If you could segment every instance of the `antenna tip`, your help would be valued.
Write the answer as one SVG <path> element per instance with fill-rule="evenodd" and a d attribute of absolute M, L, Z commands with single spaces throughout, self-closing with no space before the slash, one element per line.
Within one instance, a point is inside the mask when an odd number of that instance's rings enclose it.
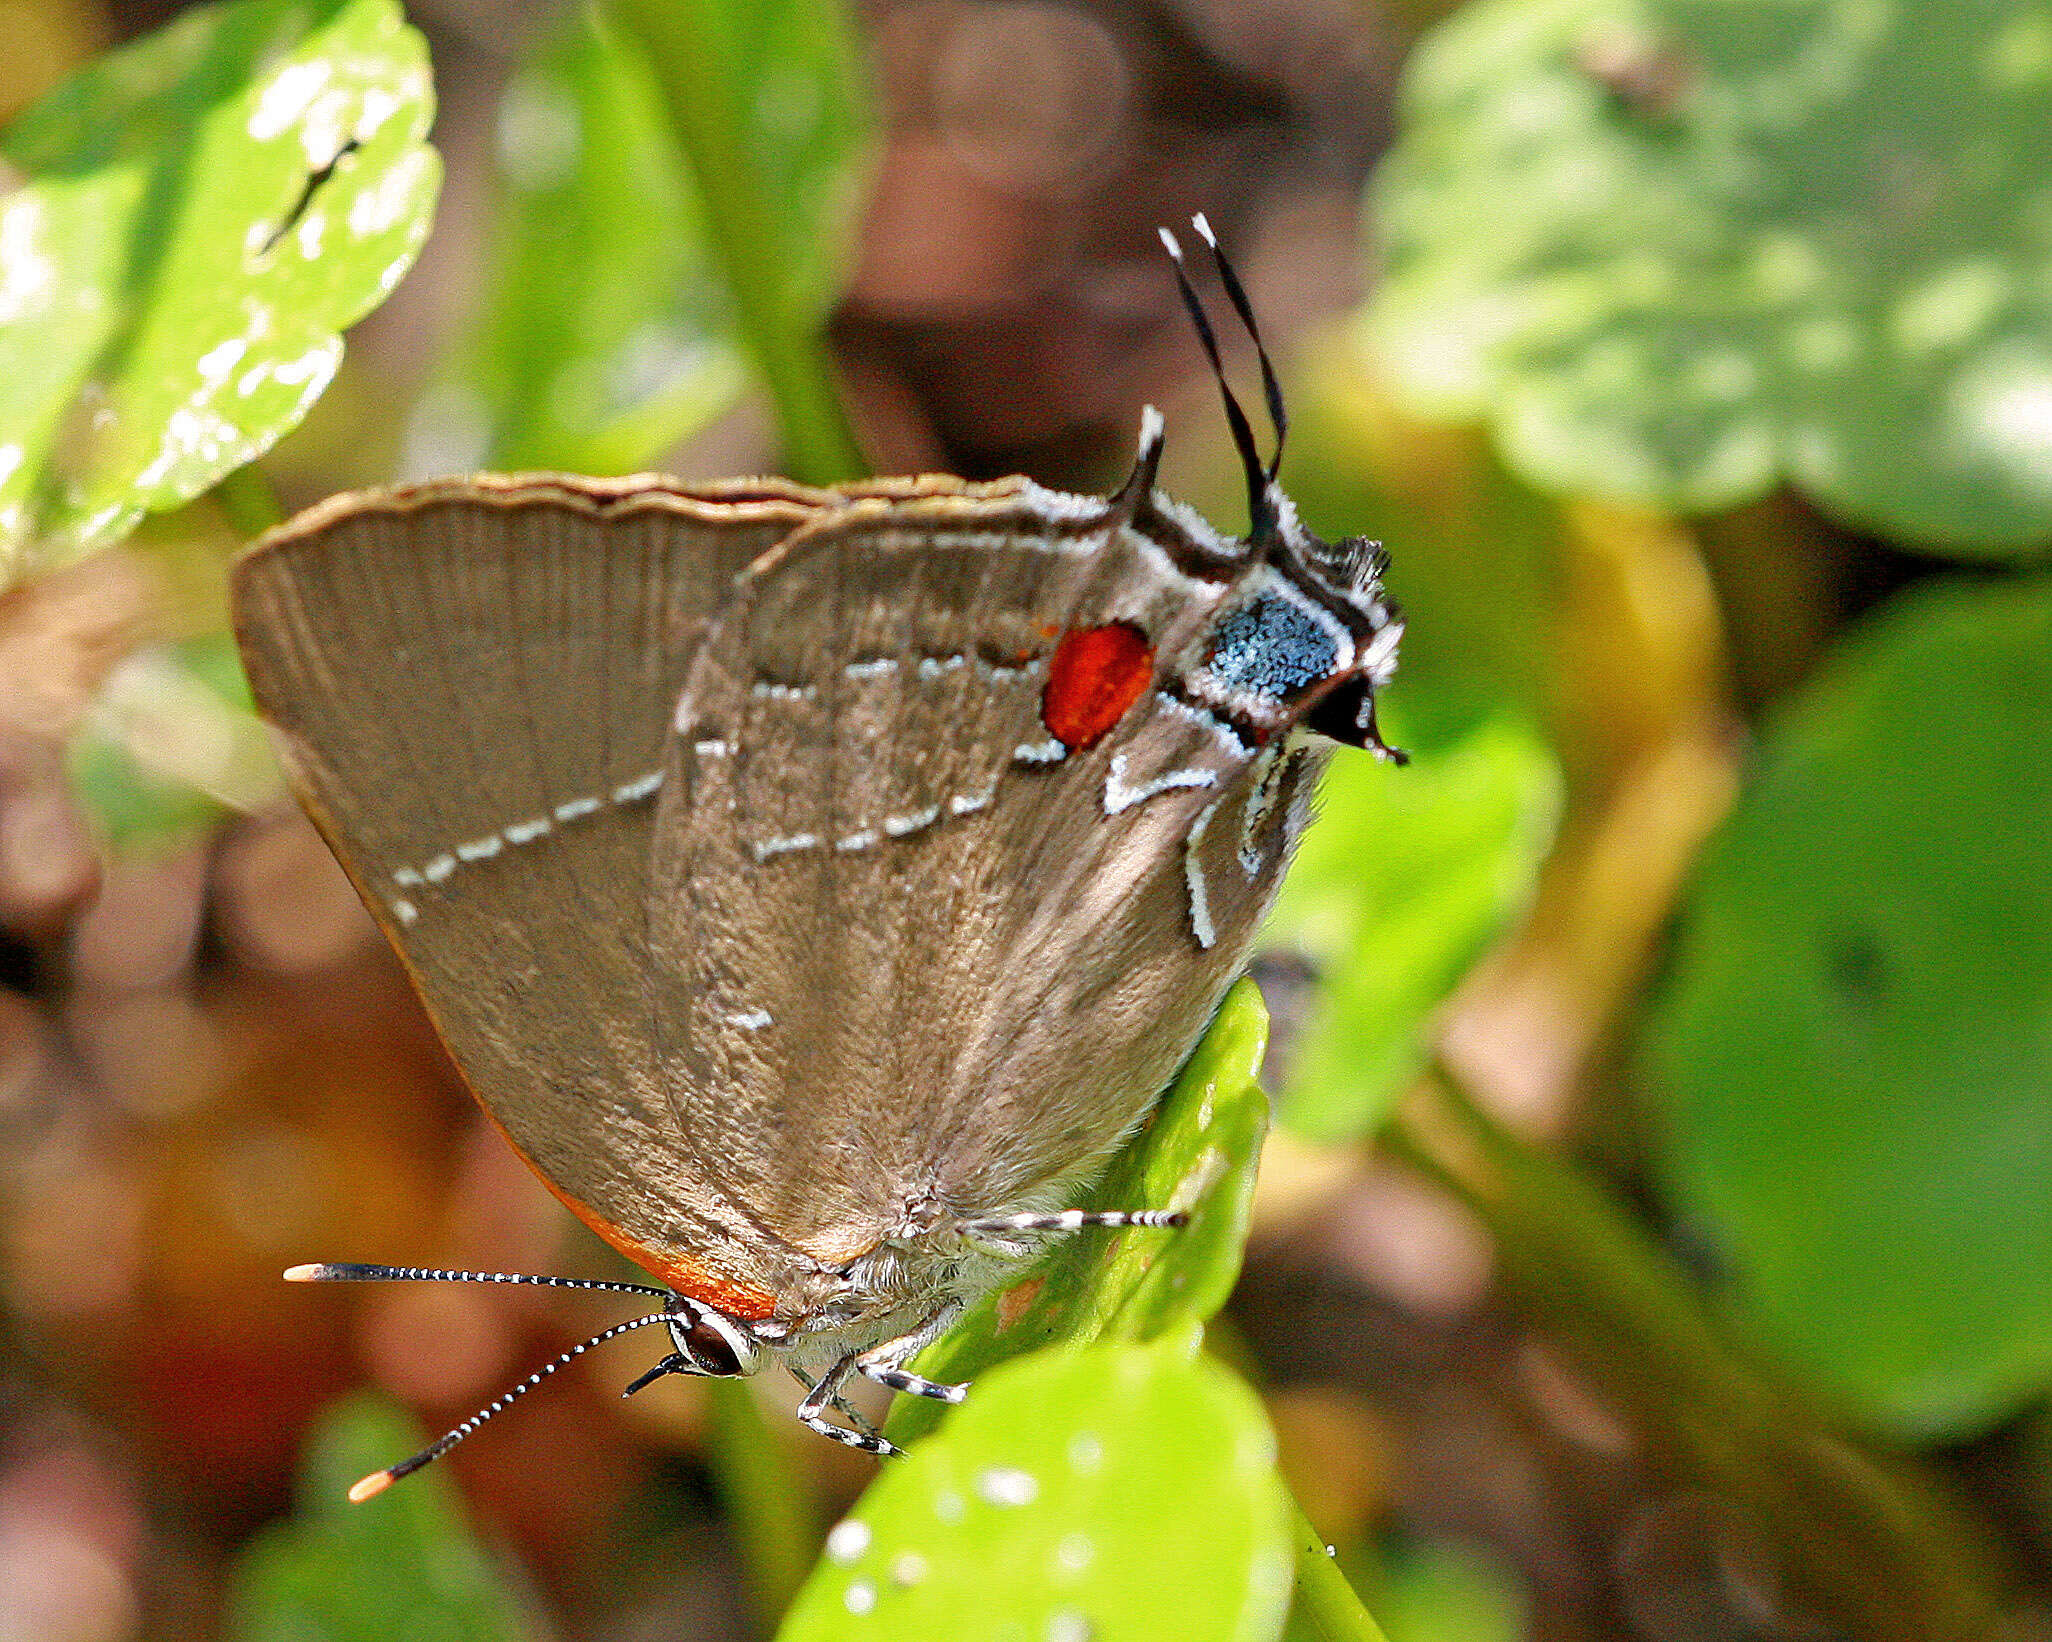
<path fill-rule="evenodd" d="M 1199 212 L 1192 217 L 1192 225 L 1209 247 L 1216 251 L 1218 247 L 1218 241 L 1205 213 Z"/>
<path fill-rule="evenodd" d="M 1160 240 L 1170 256 L 1180 262 L 1183 254 L 1179 243 L 1173 233 L 1166 226 L 1161 226 L 1156 229 Z"/>
<path fill-rule="evenodd" d="M 1162 441 L 1165 436 L 1165 420 L 1161 412 L 1151 404 L 1143 406 L 1140 425 L 1139 446 L 1144 449 Z"/>
<path fill-rule="evenodd" d="M 347 1497 L 351 1503 L 362 1503 L 385 1491 L 395 1479 L 395 1473 L 389 1467 L 365 1476 L 350 1487 Z"/>
<path fill-rule="evenodd" d="M 319 1263 L 309 1263 L 292 1266 L 283 1272 L 283 1281 L 297 1283 L 323 1281 L 328 1269 L 326 1265 Z"/>

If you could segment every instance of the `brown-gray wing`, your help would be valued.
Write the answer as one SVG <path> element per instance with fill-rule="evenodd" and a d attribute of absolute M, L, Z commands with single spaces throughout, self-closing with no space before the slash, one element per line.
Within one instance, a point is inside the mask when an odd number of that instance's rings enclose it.
<path fill-rule="evenodd" d="M 763 1305 L 763 1282 L 718 1235 L 719 1212 L 694 1186 L 676 1143 L 673 1098 L 658 1078 L 644 1012 L 642 904 L 668 728 L 689 656 L 742 569 L 807 521 L 842 506 L 840 498 L 768 482 L 691 494 L 654 480 L 596 481 L 537 476 L 442 482 L 329 502 L 269 536 L 237 564 L 235 625 L 260 711 L 277 729 L 298 792 L 402 957 L 455 1059 L 491 1114 L 547 1183 L 618 1244 L 667 1278 L 744 1310 Z"/>
<path fill-rule="evenodd" d="M 687 1107 L 684 1134 L 697 1166 L 766 1231 L 834 1264 L 953 1216 L 1053 1198 L 1143 1116 L 1238 967 L 1241 893 L 1223 878 L 1210 912 L 1192 912 L 1185 850 L 1204 816 L 1244 786 L 1257 755 L 1225 725 L 1177 700 L 1169 687 L 1234 584 L 1220 544 L 1174 546 L 1175 523 L 1148 507 L 1139 529 L 1114 504 L 1053 495 L 1023 483 L 973 496 L 864 501 L 810 527 L 747 573 L 694 659 L 680 704 L 656 834 L 649 921 L 653 1019 L 673 1086 L 720 1093 Z"/>

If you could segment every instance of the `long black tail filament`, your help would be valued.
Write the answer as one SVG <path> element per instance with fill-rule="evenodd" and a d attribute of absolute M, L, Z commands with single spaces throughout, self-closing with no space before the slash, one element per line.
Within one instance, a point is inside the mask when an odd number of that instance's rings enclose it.
<path fill-rule="evenodd" d="M 412 1456 L 360 1479 L 347 1491 L 350 1501 L 360 1503 L 377 1495 L 399 1479 L 433 1462 L 530 1390 L 592 1348 L 627 1333 L 667 1321 L 667 1309 L 609 1327 L 559 1355 Z M 597 1280 L 348 1263 L 324 1263 L 295 1266 L 283 1274 L 288 1282 L 347 1282 L 380 1281 L 500 1283 L 569 1288 L 667 1298 L 669 1291 L 643 1284 Z"/>
<path fill-rule="evenodd" d="M 1192 219 L 1194 228 L 1210 248 L 1229 301 L 1254 343 L 1262 372 L 1264 392 L 1275 435 L 1273 458 L 1264 464 L 1249 421 L 1227 379 L 1218 338 L 1189 278 L 1181 244 L 1166 227 L 1156 230 L 1172 260 L 1181 297 L 1209 361 L 1222 395 L 1227 420 L 1246 475 L 1249 494 L 1250 538 L 1260 540 L 1272 535 L 1278 524 L 1271 490 L 1280 464 L 1287 423 L 1279 381 L 1259 332 L 1244 285 L 1221 251 L 1206 217 L 1200 213 Z"/>
<path fill-rule="evenodd" d="M 1280 383 L 1260 332 L 1250 299 L 1236 270 L 1224 255 L 1206 216 L 1198 212 L 1192 224 L 1211 250 L 1223 288 L 1255 348 L 1263 381 L 1264 393 L 1275 436 L 1275 446 L 1266 469 L 1267 478 L 1272 482 L 1278 475 L 1288 428 L 1288 420 Z"/>

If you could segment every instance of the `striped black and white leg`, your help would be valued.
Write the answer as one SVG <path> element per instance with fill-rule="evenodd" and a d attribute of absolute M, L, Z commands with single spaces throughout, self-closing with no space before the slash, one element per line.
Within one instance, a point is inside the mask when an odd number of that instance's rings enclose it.
<path fill-rule="evenodd" d="M 965 1383 L 934 1382 L 908 1370 L 904 1365 L 951 1326 L 963 1310 L 960 1300 L 952 1300 L 937 1309 L 911 1331 L 860 1354 L 854 1360 L 855 1370 L 865 1377 L 892 1390 L 954 1404 L 962 1402 L 970 1387 Z"/>
<path fill-rule="evenodd" d="M 876 1432 L 856 1415 L 860 1429 L 852 1430 L 837 1424 L 827 1417 L 829 1407 L 837 1407 L 852 1414 L 840 1397 L 840 1389 L 857 1366 L 857 1357 L 851 1354 L 839 1360 L 822 1375 L 797 1407 L 797 1418 L 814 1432 L 836 1442 L 879 1456 L 902 1456 L 903 1451 Z"/>
<path fill-rule="evenodd" d="M 829 1406 L 842 1415 L 862 1434 L 879 1442 L 883 1440 L 875 1427 L 859 1409 L 837 1394 L 831 1398 Z M 788 1371 L 809 1393 L 817 1383 L 794 1365 L 787 1364 Z"/>
<path fill-rule="evenodd" d="M 1178 1227 L 1187 1223 L 1188 1215 L 1182 1211 L 1165 1210 L 1109 1211 L 1066 1210 L 1052 1213 L 1026 1213 L 959 1222 L 958 1230 L 969 1236 L 1000 1239 L 1021 1234 L 1064 1233 L 1087 1229 L 1136 1227 Z"/>

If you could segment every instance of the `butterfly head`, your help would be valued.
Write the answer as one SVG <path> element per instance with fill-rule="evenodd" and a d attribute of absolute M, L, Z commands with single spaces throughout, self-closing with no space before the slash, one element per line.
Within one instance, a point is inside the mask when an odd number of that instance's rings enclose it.
<path fill-rule="evenodd" d="M 1379 542 L 1356 536 L 1328 544 L 1304 526 L 1278 478 L 1288 419 L 1280 385 L 1243 286 L 1201 213 L 1192 224 L 1210 249 L 1224 292 L 1255 346 L 1275 444 L 1264 461 L 1251 424 L 1227 380 L 1217 336 L 1186 272 L 1181 245 L 1167 228 L 1159 231 L 1173 263 L 1184 305 L 1213 370 L 1248 490 L 1249 529 L 1245 544 L 1254 568 L 1212 628 L 1209 649 L 1188 683 L 1231 721 L 1263 740 L 1300 726 L 1342 744 L 1364 748 L 1391 762 L 1403 763 L 1406 755 L 1383 742 L 1376 720 L 1376 693 L 1393 676 L 1404 620 L 1381 588 L 1387 557 Z M 1143 423 L 1141 464 L 1150 477 L 1159 453 L 1159 418 Z"/>

